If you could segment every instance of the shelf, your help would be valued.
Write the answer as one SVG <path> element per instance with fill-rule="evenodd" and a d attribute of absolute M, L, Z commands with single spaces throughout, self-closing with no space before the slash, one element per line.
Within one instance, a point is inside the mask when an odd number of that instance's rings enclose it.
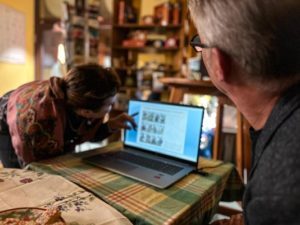
<path fill-rule="evenodd" d="M 114 27 L 110 24 L 100 24 L 99 26 L 99 30 L 110 30 Z"/>
<path fill-rule="evenodd" d="M 179 73 L 179 70 L 170 70 L 166 69 L 168 70 L 156 69 L 152 69 L 153 72 L 163 72 L 167 74 L 172 74 Z M 147 69 L 140 68 L 136 69 L 133 69 L 129 67 L 116 68 L 116 67 L 113 69 L 121 71 L 131 70 L 135 71 L 144 70 L 149 70 Z"/>
<path fill-rule="evenodd" d="M 205 94 L 219 96 L 223 96 L 223 94 L 213 85 L 211 81 L 195 80 L 190 80 L 185 78 L 169 77 L 165 77 L 158 80 L 168 86 L 173 88 L 174 91 L 176 91 L 180 92 L 180 96 L 184 90 L 185 93 L 198 94 Z"/>
<path fill-rule="evenodd" d="M 159 52 L 174 52 L 179 50 L 179 47 L 166 48 L 162 47 L 163 48 L 147 47 L 129 47 L 117 46 L 112 48 L 115 50 L 128 50 L 144 52 L 152 53 Z"/>
<path fill-rule="evenodd" d="M 137 24 L 123 24 L 121 25 L 117 24 L 112 26 L 115 28 L 122 29 L 153 29 L 161 30 L 168 29 L 172 30 L 173 29 L 179 29 L 183 26 L 181 25 L 169 25 L 165 26 L 159 25 L 153 25 Z"/>
<path fill-rule="evenodd" d="M 192 80 L 184 78 L 174 77 L 165 77 L 160 79 L 160 81 L 163 83 L 170 85 L 186 87 L 194 86 L 199 87 L 210 87 L 216 90 L 216 89 L 212 82 L 211 81 L 201 80 Z"/>

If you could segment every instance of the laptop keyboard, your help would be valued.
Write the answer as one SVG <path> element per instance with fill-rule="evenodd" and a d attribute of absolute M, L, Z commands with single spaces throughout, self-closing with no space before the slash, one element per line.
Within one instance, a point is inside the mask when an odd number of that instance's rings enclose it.
<path fill-rule="evenodd" d="M 147 158 L 142 156 L 137 155 L 122 151 L 121 151 L 115 156 L 119 159 L 122 159 L 147 168 L 156 170 L 167 174 L 172 175 L 176 174 L 178 172 L 184 168 L 177 166 L 176 166 L 166 163 L 156 160 Z"/>

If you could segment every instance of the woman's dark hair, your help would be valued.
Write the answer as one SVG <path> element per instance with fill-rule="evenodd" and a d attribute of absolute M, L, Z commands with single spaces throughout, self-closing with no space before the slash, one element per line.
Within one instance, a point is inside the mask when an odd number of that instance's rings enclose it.
<path fill-rule="evenodd" d="M 72 107 L 77 109 L 80 108 L 92 110 L 96 111 L 101 107 L 103 103 L 106 99 L 115 95 L 119 91 L 120 85 L 120 81 L 118 76 L 112 69 L 108 69 L 104 68 L 99 65 L 95 64 L 85 64 L 74 67 L 70 70 L 64 78 L 66 98 L 67 104 Z"/>

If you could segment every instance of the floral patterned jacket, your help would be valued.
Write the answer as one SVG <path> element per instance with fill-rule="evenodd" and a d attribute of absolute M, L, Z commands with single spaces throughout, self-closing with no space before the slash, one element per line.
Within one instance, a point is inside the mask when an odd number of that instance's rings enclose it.
<path fill-rule="evenodd" d="M 68 111 L 65 102 L 65 96 L 62 90 L 60 90 L 57 77 L 53 77 L 45 81 L 36 81 L 22 85 L 10 94 L 7 104 L 7 123 L 8 125 L 13 147 L 20 161 L 25 165 L 31 162 L 62 154 L 75 149 L 75 145 L 98 137 L 98 140 L 104 139 L 110 134 L 106 125 L 99 120 L 95 120 L 91 122 L 83 121 L 73 134 L 72 140 L 66 140 L 65 134 L 70 127 L 68 124 Z"/>

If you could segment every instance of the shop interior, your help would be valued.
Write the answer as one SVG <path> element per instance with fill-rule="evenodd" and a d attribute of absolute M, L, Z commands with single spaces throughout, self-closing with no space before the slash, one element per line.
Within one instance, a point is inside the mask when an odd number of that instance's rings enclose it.
<path fill-rule="evenodd" d="M 189 44 L 190 39 L 195 35 L 196 31 L 189 17 L 187 8 L 186 1 L 171 1 L 157 0 L 145 1 L 141 0 L 129 1 L 113 1 L 109 0 L 89 1 L 49 1 L 45 0 L 35 2 L 35 13 L 34 20 L 36 41 L 34 47 L 34 79 L 47 79 L 51 76 L 63 76 L 72 66 L 84 63 L 94 62 L 106 67 L 111 67 L 116 70 L 120 78 L 122 85 L 111 113 L 114 115 L 127 110 L 128 99 L 137 99 L 170 102 L 205 106 L 205 115 L 201 145 L 201 155 L 208 158 L 216 158 L 235 163 L 237 159 L 236 150 L 238 143 L 236 136 L 238 128 L 238 114 L 236 110 L 211 83 L 200 54 L 195 53 Z M 249 168 L 245 159 L 240 170 L 241 175 Z M 113 137 L 111 141 L 120 138 L 120 134 Z"/>
<path fill-rule="evenodd" d="M 0 95 L 27 82 L 48 79 L 52 76 L 63 77 L 71 67 L 86 63 L 96 63 L 105 67 L 112 67 L 117 73 L 121 81 L 121 88 L 109 116 L 117 115 L 128 110 L 128 100 L 133 99 L 168 102 L 180 104 L 203 106 L 205 110 L 204 120 L 200 144 L 200 156 L 207 159 L 220 160 L 234 164 L 240 177 L 246 181 L 250 165 L 249 137 L 247 131 L 248 124 L 232 104 L 211 82 L 200 54 L 195 53 L 189 43 L 193 36 L 197 34 L 188 13 L 186 0 L 38 0 L 14 1 L 8 0 L 0 0 L 0 6 L 22 12 L 22 25 L 16 29 L 10 29 L 12 24 L 6 26 L 2 24 L 2 29 L 7 29 L 7 39 L 11 39 L 13 34 L 20 39 L 15 41 L 22 49 L 11 49 L 9 54 L 0 51 L 0 72 L 2 76 L 0 87 Z M 100 147 L 122 139 L 123 133 L 118 133 L 101 143 L 86 143 L 77 147 L 77 152 L 82 152 L 88 149 Z M 0 43 L 2 45 L 9 40 L 4 39 Z M 2 46 L 1 50 L 6 49 Z"/>

